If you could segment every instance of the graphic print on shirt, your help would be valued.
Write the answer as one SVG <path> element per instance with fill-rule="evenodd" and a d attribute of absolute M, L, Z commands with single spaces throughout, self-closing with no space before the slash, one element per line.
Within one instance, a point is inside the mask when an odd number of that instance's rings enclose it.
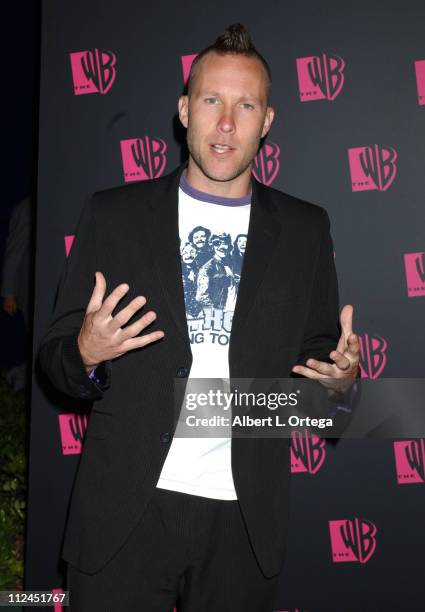
<path fill-rule="evenodd" d="M 233 236 L 228 232 L 213 233 L 209 228 L 201 226 L 195 226 L 191 230 L 185 240 L 181 241 L 181 258 L 183 285 L 189 334 L 191 344 L 199 344 L 208 343 L 226 346 L 229 341 L 232 321 L 241 274 L 243 258 L 246 248 L 247 234 L 238 234 Z"/>

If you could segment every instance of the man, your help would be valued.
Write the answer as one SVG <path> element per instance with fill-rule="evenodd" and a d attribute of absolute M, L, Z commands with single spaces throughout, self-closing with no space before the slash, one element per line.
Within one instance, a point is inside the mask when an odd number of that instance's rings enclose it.
<path fill-rule="evenodd" d="M 223 309 L 226 304 L 230 287 L 232 283 L 233 274 L 226 260 L 231 249 L 231 238 L 229 234 L 213 234 L 210 241 L 213 249 L 213 256 L 200 268 L 197 279 L 197 291 L 196 298 L 198 302 L 205 306 L 210 306 Z"/>
<path fill-rule="evenodd" d="M 187 316 L 195 319 L 199 314 L 201 310 L 201 306 L 196 299 L 196 293 L 197 287 L 196 283 L 197 273 L 197 268 L 195 263 L 196 255 L 196 249 L 190 242 L 186 242 L 181 249 L 182 269 L 182 279 Z"/>
<path fill-rule="evenodd" d="M 30 254 L 32 211 L 32 198 L 28 196 L 15 206 L 11 213 L 3 260 L 0 287 L 0 294 L 3 298 L 3 310 L 11 317 L 15 316 L 19 309 L 22 313 L 26 331 L 29 334 L 32 324 L 31 315 L 30 284 L 31 259 Z M 24 388 L 27 383 L 27 363 L 25 359 L 23 362 L 8 370 L 6 378 L 16 391 Z"/>
<path fill-rule="evenodd" d="M 196 248 L 196 262 L 198 269 L 210 258 L 212 254 L 208 243 L 210 236 L 210 232 L 208 229 L 201 226 L 193 228 L 188 237 L 188 241 Z"/>
<path fill-rule="evenodd" d="M 352 306 L 344 306 L 338 323 L 338 294 L 328 216 L 323 209 L 259 184 L 251 177 L 251 165 L 261 140 L 269 130 L 275 113 L 269 104 L 270 70 L 241 24 L 228 27 L 212 46 L 201 52 L 192 65 L 187 94 L 179 99 L 179 118 L 187 130 L 189 164 L 167 177 L 97 193 L 83 212 L 59 291 L 53 321 L 40 347 L 40 363 L 57 388 L 72 396 L 94 401 L 87 430 L 84 448 L 72 498 L 63 551 L 66 560 L 72 612 L 113 610 L 167 612 L 177 605 L 178 612 L 271 612 L 284 556 L 288 515 L 290 465 L 289 440 L 277 438 L 180 438 L 174 435 L 184 395 L 174 389 L 175 378 L 258 378 L 289 377 L 291 372 L 318 380 L 335 394 L 334 382 L 351 383 L 358 371 L 358 339 L 352 332 Z M 247 236 L 235 311 L 212 307 L 197 320 L 197 333 L 190 333 L 191 318 L 185 307 L 180 250 L 195 228 L 209 228 L 211 235 Z M 150 309 L 141 316 L 139 310 L 147 304 Z M 114 289 L 106 296 L 106 285 Z"/>
<path fill-rule="evenodd" d="M 236 283 L 239 284 L 242 267 L 243 257 L 245 252 L 246 246 L 246 235 L 238 235 L 235 240 L 233 246 L 231 258 L 231 265 L 232 269 L 235 279 Z"/>

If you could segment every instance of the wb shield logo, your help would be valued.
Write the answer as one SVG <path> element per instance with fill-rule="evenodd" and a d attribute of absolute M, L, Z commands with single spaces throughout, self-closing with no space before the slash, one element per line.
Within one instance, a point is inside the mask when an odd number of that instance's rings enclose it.
<path fill-rule="evenodd" d="M 145 136 L 144 138 L 123 140 L 120 142 L 124 175 L 125 182 L 147 180 L 157 178 L 163 174 L 166 164 L 166 157 L 167 145 L 162 139 Z"/>
<path fill-rule="evenodd" d="M 184 84 L 186 85 L 188 80 L 192 64 L 194 60 L 197 56 L 197 54 L 191 54 L 189 55 L 185 55 L 181 56 L 181 60 Z"/>
<path fill-rule="evenodd" d="M 290 449 L 291 455 L 291 473 L 307 472 L 314 475 L 320 468 L 325 460 L 326 452 L 326 444 L 325 440 L 321 438 L 305 429 L 304 431 L 297 431 L 291 432 L 291 445 Z"/>
<path fill-rule="evenodd" d="M 299 93 L 301 102 L 325 99 L 332 101 L 338 96 L 342 89 L 344 82 L 344 75 L 345 61 L 339 56 L 330 54 L 328 55 L 323 53 L 321 56 L 312 56 L 301 58 L 297 58 L 296 62 L 299 88 Z"/>
<path fill-rule="evenodd" d="M 425 60 L 415 61 L 415 70 L 417 90 L 418 102 L 419 105 L 425 105 Z"/>
<path fill-rule="evenodd" d="M 385 367 L 387 360 L 386 352 L 388 345 L 387 341 L 383 338 L 379 336 L 371 336 L 366 333 L 362 335 L 359 335 L 360 353 L 360 365 L 362 378 L 368 378 L 373 380 L 379 377 Z"/>
<path fill-rule="evenodd" d="M 106 50 L 100 50 L 96 48 L 95 49 L 70 54 L 71 65 L 75 95 L 80 95 L 94 93 L 106 94 L 111 89 L 116 77 L 116 56 L 112 51 Z"/>
<path fill-rule="evenodd" d="M 271 185 L 275 179 L 279 171 L 280 165 L 279 159 L 280 153 L 280 149 L 278 145 L 270 142 L 263 145 L 257 154 L 253 161 L 252 171 L 255 178 L 260 182 L 266 185 Z"/>
<path fill-rule="evenodd" d="M 421 255 L 416 257 L 415 260 L 415 265 L 417 274 L 421 282 L 425 282 L 425 265 L 424 254 L 422 253 Z"/>
<path fill-rule="evenodd" d="M 397 478 L 397 484 L 410 484 L 419 483 L 423 484 L 425 481 L 425 439 L 419 439 L 415 440 L 406 440 L 394 442 L 394 450 Z"/>
<path fill-rule="evenodd" d="M 66 257 L 68 257 L 72 247 L 75 237 L 75 235 L 67 235 L 65 236 L 64 237 L 64 243 L 65 253 Z"/>
<path fill-rule="evenodd" d="M 85 415 L 67 413 L 58 415 L 59 425 L 62 447 L 62 452 L 64 455 L 71 454 L 77 454 L 81 453 L 82 446 L 87 426 L 87 416 Z"/>
<path fill-rule="evenodd" d="M 425 295 L 425 252 L 417 252 L 415 253 L 408 253 L 404 254 L 404 260 L 408 297 L 416 297 Z"/>
<path fill-rule="evenodd" d="M 396 162 L 397 158 L 397 152 L 391 147 L 376 144 L 372 146 L 367 146 L 348 149 L 349 164 L 352 190 L 353 192 L 369 190 L 375 190 L 386 191 L 394 181 L 397 170 Z"/>
<path fill-rule="evenodd" d="M 329 525 L 333 562 L 359 562 L 363 564 L 369 561 L 373 554 L 376 548 L 376 537 L 377 530 L 375 525 L 369 520 L 354 518 L 356 519 L 338 520 L 329 521 Z"/>

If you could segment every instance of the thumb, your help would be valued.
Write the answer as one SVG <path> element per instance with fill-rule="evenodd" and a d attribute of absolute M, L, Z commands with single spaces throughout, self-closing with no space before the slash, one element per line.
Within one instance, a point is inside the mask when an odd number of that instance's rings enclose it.
<path fill-rule="evenodd" d="M 87 306 L 86 313 L 95 312 L 101 308 L 106 289 L 106 281 L 104 275 L 98 270 L 95 274 L 95 285 L 89 302 Z"/>
<path fill-rule="evenodd" d="M 352 305 L 345 305 L 341 312 L 340 318 L 341 328 L 342 332 L 346 339 L 353 333 L 352 323 L 353 317 L 353 310 L 354 310 Z"/>

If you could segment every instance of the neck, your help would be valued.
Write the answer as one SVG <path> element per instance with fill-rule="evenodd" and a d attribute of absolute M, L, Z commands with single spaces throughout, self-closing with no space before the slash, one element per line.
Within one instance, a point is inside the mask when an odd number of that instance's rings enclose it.
<path fill-rule="evenodd" d="M 249 194 L 251 187 L 251 165 L 239 176 L 234 179 L 227 181 L 219 181 L 211 179 L 204 174 L 190 156 L 186 173 L 186 178 L 189 184 L 194 188 L 205 193 L 221 197 L 234 198 L 240 198 Z"/>

